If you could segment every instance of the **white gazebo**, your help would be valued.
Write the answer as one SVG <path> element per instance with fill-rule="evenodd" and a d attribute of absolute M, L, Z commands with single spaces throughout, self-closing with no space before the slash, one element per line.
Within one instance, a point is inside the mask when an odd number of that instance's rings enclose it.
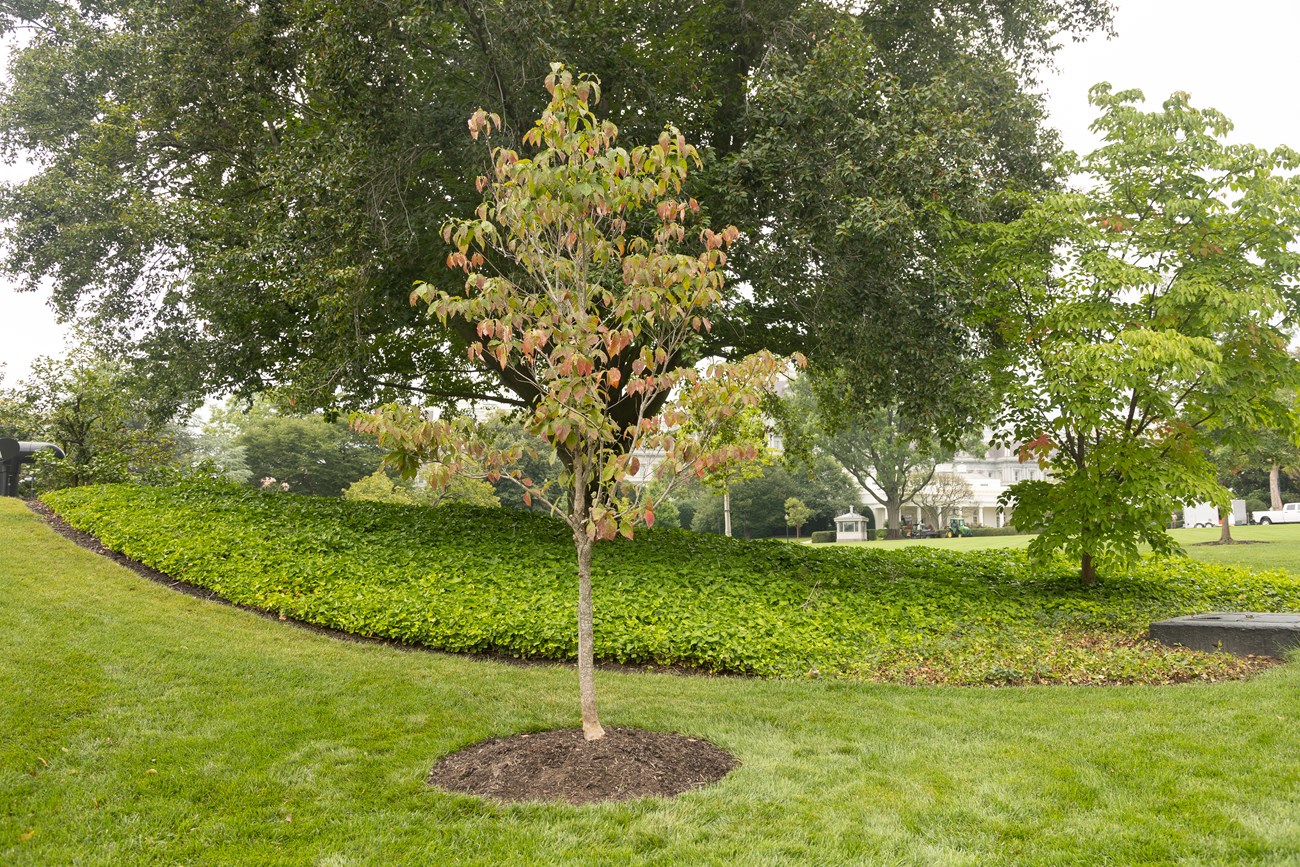
<path fill-rule="evenodd" d="M 848 541 L 868 541 L 872 539 L 871 519 L 856 512 L 855 507 L 851 507 L 850 511 L 835 518 L 837 542 Z"/>

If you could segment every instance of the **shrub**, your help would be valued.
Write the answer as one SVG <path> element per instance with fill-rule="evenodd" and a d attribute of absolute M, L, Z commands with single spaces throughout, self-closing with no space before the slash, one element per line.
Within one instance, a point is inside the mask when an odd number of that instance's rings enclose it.
<path fill-rule="evenodd" d="M 836 541 L 836 531 L 831 530 L 827 531 L 814 531 L 810 536 L 810 542 L 813 544 L 832 543 Z"/>
<path fill-rule="evenodd" d="M 1002 527 L 987 527 L 971 528 L 971 537 L 985 537 L 1008 536 L 1020 535 L 1020 532 L 1015 526 L 1006 526 Z"/>
<path fill-rule="evenodd" d="M 949 551 L 928 547 L 797 546 L 778 541 L 750 541 L 657 528 L 598 547 L 592 573 L 601 593 L 595 619 L 596 655 L 606 661 L 798 678 L 810 673 L 903 682 L 996 683 L 1160 682 L 1233 673 L 1244 664 L 1231 657 L 1161 647 L 1140 639 L 1152 620 L 1210 610 L 1300 611 L 1300 580 L 1281 572 L 1260 573 L 1177 558 L 1150 559 L 1085 588 L 1064 559 L 1034 570 L 1021 550 Z M 576 655 L 575 573 L 569 533 L 560 522 L 526 511 L 451 504 L 437 509 L 263 492 L 245 487 L 190 484 L 167 489 L 119 485 L 64 490 L 44 497 L 71 525 L 98 536 L 107 547 L 233 601 L 322 626 L 447 650 L 566 660 Z"/>

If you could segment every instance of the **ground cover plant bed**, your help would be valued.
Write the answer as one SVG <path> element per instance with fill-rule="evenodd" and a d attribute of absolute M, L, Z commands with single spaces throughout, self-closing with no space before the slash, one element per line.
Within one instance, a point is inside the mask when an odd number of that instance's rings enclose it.
<path fill-rule="evenodd" d="M 608 725 L 683 734 L 715 743 L 741 761 L 722 781 L 677 796 L 581 806 L 549 802 L 510 804 L 443 791 L 426 782 L 436 760 L 485 739 L 573 726 L 573 671 L 559 666 L 511 666 L 469 657 L 405 652 L 382 644 L 343 642 L 165 588 L 58 537 L 19 502 L 0 504 L 0 776 L 0 863 L 22 867 L 62 864 L 492 865 L 723 865 L 882 864 L 913 865 L 1295 864 L 1300 854 L 1300 665 L 1278 666 L 1246 681 L 1100 689 L 925 689 L 841 680 L 796 681 L 609 672 L 600 676 Z"/>
<path fill-rule="evenodd" d="M 608 662 L 789 678 L 840 677 L 904 683 L 1041 684 L 1157 683 L 1235 677 L 1257 670 L 1267 662 L 1163 647 L 1142 637 L 1150 621 L 1210 610 L 1300 611 L 1300 581 L 1284 572 L 1259 572 L 1177 558 L 1148 561 L 1091 589 L 1080 586 L 1070 564 L 1035 572 L 1018 550 L 958 553 L 931 549 L 812 548 L 653 529 L 633 540 L 596 546 L 596 653 Z M 486 652 L 567 661 L 575 654 L 575 579 L 570 539 L 562 526 L 546 517 L 512 510 L 402 507 L 266 493 L 243 488 L 106 486 L 57 492 L 45 499 L 69 524 L 99 537 L 108 548 L 235 602 L 330 628 L 459 652 Z"/>

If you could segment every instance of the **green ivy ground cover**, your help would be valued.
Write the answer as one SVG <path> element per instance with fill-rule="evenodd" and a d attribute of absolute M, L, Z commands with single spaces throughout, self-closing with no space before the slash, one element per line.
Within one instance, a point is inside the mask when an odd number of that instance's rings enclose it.
<path fill-rule="evenodd" d="M 990 683 L 1149 683 L 1243 675 L 1256 664 L 1230 657 L 1164 648 L 1141 638 L 1151 620 L 1209 610 L 1299 611 L 1300 580 L 1281 572 L 1257 572 L 1177 558 L 1151 559 L 1091 590 L 1080 586 L 1068 563 L 1035 572 L 1015 549 L 956 553 L 929 549 L 814 549 L 777 542 L 748 542 L 673 530 L 651 530 L 631 540 L 600 544 L 594 563 L 597 656 L 608 661 L 782 677 L 837 676 L 897 682 Z M 69 524 L 98 536 L 107 546 L 179 579 L 213 590 L 230 600 L 324 626 L 448 650 L 564 660 L 574 657 L 576 583 L 572 543 L 564 526 L 540 515 L 501 509 L 402 507 L 206 486 L 162 488 L 109 486 L 58 491 L 44 498 Z"/>

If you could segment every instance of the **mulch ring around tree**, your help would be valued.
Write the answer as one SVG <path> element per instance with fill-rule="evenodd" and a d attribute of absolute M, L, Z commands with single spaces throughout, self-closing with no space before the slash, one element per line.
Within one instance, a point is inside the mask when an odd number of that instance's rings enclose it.
<path fill-rule="evenodd" d="M 552 730 L 485 740 L 443 757 L 432 769 L 427 782 L 442 789 L 509 802 L 560 801 L 575 804 L 625 800 L 648 796 L 670 797 L 716 782 L 740 764 L 735 757 L 710 742 L 680 734 L 611 727 L 602 740 L 585 742 L 581 729 Z"/>

